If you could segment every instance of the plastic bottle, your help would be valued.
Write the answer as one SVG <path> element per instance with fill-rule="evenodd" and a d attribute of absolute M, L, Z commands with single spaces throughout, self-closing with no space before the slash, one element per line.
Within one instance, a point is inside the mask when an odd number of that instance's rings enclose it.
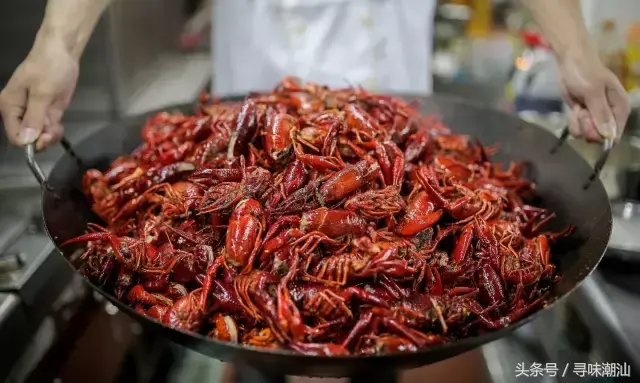
<path fill-rule="evenodd" d="M 521 37 L 525 46 L 523 52 L 514 60 L 512 74 L 506 88 L 506 100 L 512 100 L 516 113 L 527 112 L 535 112 L 543 114 L 562 113 L 563 109 L 562 95 L 558 83 L 557 65 L 553 54 L 548 45 L 536 31 L 529 30 L 523 32 Z"/>

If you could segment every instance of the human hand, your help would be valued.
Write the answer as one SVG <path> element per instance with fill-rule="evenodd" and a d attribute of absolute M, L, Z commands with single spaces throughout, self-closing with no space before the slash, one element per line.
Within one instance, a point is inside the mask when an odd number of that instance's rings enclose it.
<path fill-rule="evenodd" d="M 8 139 L 13 145 L 24 146 L 36 141 L 36 150 L 41 150 L 61 139 L 63 132 L 61 121 L 64 112 L 68 106 L 76 86 L 78 75 L 78 59 L 69 52 L 62 40 L 52 36 L 38 35 L 32 49 L 27 57 L 18 67 L 0 94 L 0 110 Z"/>
<path fill-rule="evenodd" d="M 565 99 L 571 108 L 569 116 L 569 130 L 574 137 L 584 137 L 589 141 L 601 141 L 605 139 L 619 140 L 629 115 L 629 103 L 626 91 L 615 75 L 603 65 L 594 49 L 580 49 L 568 52 L 559 59 L 561 80 Z"/>

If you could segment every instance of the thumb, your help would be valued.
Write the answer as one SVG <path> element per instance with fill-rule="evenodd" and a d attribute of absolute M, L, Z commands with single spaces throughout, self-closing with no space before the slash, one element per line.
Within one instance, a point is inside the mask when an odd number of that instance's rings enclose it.
<path fill-rule="evenodd" d="M 607 139 L 616 137 L 617 125 L 610 106 L 604 89 L 601 89 L 589 96 L 585 99 L 585 103 L 597 131 L 602 137 Z"/>
<path fill-rule="evenodd" d="M 43 95 L 29 95 L 26 110 L 22 122 L 21 130 L 18 137 L 21 145 L 27 145 L 35 142 L 42 132 L 44 128 L 47 111 L 51 103 L 51 98 Z"/>

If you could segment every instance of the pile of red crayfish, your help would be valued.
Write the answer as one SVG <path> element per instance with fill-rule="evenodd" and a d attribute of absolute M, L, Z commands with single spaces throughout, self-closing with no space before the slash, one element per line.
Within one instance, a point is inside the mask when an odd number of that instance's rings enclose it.
<path fill-rule="evenodd" d="M 314 355 L 336 355 L 416 350 L 507 326 L 546 304 L 551 286 L 560 278 L 551 260 L 550 244 L 570 234 L 572 228 L 555 233 L 541 231 L 555 213 L 529 204 L 535 196 L 533 183 L 522 176 L 524 165 L 515 162 L 505 167 L 488 159 L 497 150 L 452 131 L 434 116 L 421 116 L 416 106 L 401 99 L 352 87 L 337 90 L 287 77 L 270 93 L 248 95 L 243 102 L 222 102 L 204 95 L 194 115 L 160 113 L 149 119 L 142 129 L 143 143 L 133 153 L 116 159 L 107 171 L 89 170 L 83 177 L 83 189 L 104 225 L 89 224 L 88 233 L 65 243 L 86 243 L 86 250 L 77 259 L 82 273 L 146 316 L 177 329 L 205 334 L 212 338 L 264 348 L 287 349 Z"/>

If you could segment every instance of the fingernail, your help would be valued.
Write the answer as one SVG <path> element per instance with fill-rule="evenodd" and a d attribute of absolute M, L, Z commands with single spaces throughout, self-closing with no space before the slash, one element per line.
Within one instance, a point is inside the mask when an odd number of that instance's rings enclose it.
<path fill-rule="evenodd" d="M 608 139 L 615 138 L 617 127 L 615 122 L 610 122 L 608 123 L 602 124 L 598 127 L 598 131 L 604 138 Z"/>
<path fill-rule="evenodd" d="M 38 138 L 38 134 L 36 130 L 32 128 L 28 127 L 27 127 L 20 130 L 18 138 L 22 145 L 27 145 L 32 143 Z"/>
<path fill-rule="evenodd" d="M 51 144 L 51 140 L 52 142 L 53 137 L 50 133 L 44 132 L 46 133 L 41 134 L 37 141 L 37 145 L 36 149 L 37 151 L 41 151 Z"/>

